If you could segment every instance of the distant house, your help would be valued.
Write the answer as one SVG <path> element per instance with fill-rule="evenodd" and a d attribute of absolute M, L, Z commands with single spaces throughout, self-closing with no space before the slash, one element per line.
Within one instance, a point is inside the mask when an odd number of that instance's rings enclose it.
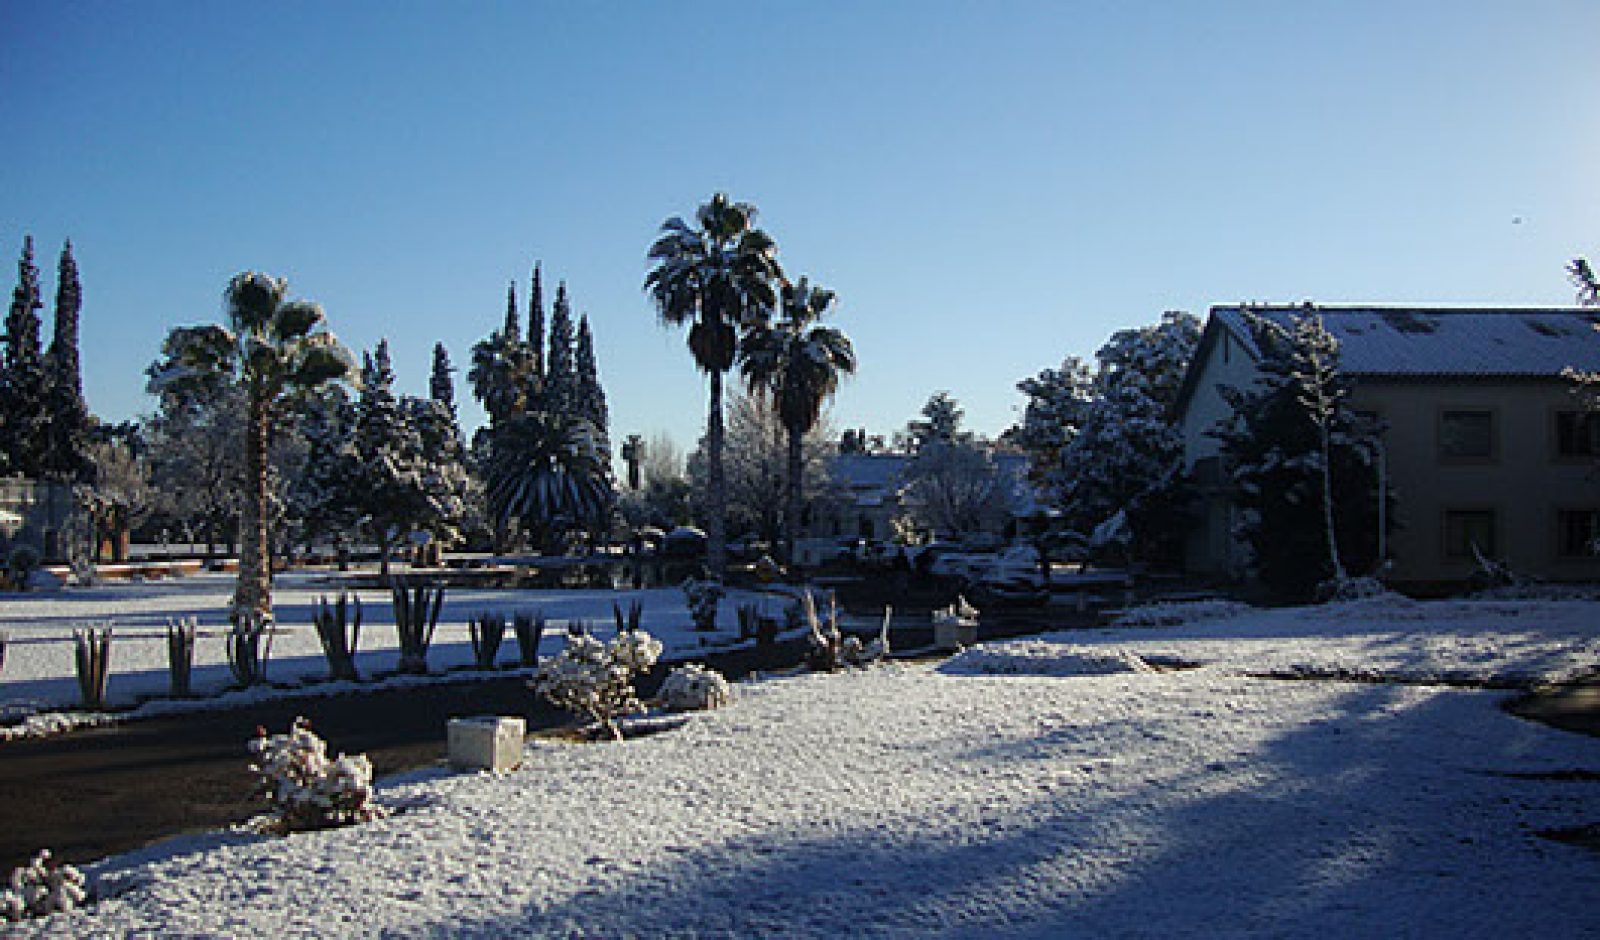
<path fill-rule="evenodd" d="M 1592 549 L 1600 528 L 1600 418 L 1582 411 L 1563 369 L 1600 370 L 1600 308 L 1483 309 L 1386 307 L 1315 307 L 1325 326 L 1340 342 L 1342 369 L 1352 380 L 1351 406 L 1384 422 L 1382 470 L 1395 494 L 1398 528 L 1388 541 L 1394 581 L 1419 584 L 1461 581 L 1476 571 L 1473 547 L 1523 573 L 1553 580 L 1600 580 L 1600 559 Z M 1188 541 L 1185 563 L 1192 574 L 1236 578 L 1247 568 L 1247 548 L 1231 536 L 1237 517 L 1218 441 L 1206 433 L 1229 414 L 1219 386 L 1247 387 L 1255 379 L 1259 357 L 1242 307 L 1213 306 L 1177 403 L 1185 440 L 1185 459 L 1201 490 L 1197 524 Z M 1302 307 L 1274 306 L 1247 308 L 1284 326 L 1306 310 Z"/>
<path fill-rule="evenodd" d="M 796 547 L 802 563 L 814 564 L 837 546 L 840 539 L 859 538 L 888 543 L 896 537 L 894 520 L 913 510 L 915 497 L 907 492 L 904 471 L 912 457 L 902 453 L 850 453 L 837 455 L 830 460 L 827 491 L 812 504 L 804 520 L 804 537 Z M 996 512 L 985 521 L 982 536 L 998 544 L 1016 536 L 1019 521 L 1040 510 L 1035 493 L 1027 478 L 1027 458 L 1019 453 L 995 453 L 994 458 L 1003 495 Z"/>
<path fill-rule="evenodd" d="M 63 484 L 39 482 L 21 478 L 0 478 L 0 563 L 8 558 L 13 548 L 22 545 L 29 545 L 38 550 L 46 561 L 54 562 L 66 560 L 70 532 L 88 527 L 81 509 L 75 504 L 71 487 Z"/>

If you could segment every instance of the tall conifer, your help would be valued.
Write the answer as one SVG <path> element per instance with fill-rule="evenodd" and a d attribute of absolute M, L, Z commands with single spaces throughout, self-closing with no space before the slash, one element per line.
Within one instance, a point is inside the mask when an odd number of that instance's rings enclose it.
<path fill-rule="evenodd" d="M 574 358 L 574 328 L 565 281 L 559 283 L 550 322 L 545 384 L 546 408 L 555 413 L 575 416 L 577 401 L 577 376 Z"/>
<path fill-rule="evenodd" d="M 578 415 L 590 421 L 597 434 L 599 445 L 609 464 L 610 449 L 608 407 L 604 390 L 598 378 L 597 362 L 593 346 L 593 340 L 588 318 L 586 314 L 580 318 L 574 349 Z"/>
<path fill-rule="evenodd" d="M 88 453 L 89 415 L 82 391 L 79 351 L 79 319 L 81 307 L 81 283 L 69 240 L 64 246 L 59 262 L 53 338 L 44 356 L 45 394 L 45 419 L 41 474 L 44 478 L 66 482 L 85 482 L 92 472 Z"/>
<path fill-rule="evenodd" d="M 430 384 L 430 399 L 447 407 L 452 415 L 456 415 L 456 409 L 452 374 L 455 370 L 450 361 L 447 349 L 441 341 L 434 346 Z"/>
<path fill-rule="evenodd" d="M 544 338 L 545 323 L 542 293 L 542 275 L 540 263 L 535 261 L 532 277 L 528 307 L 529 324 L 528 331 L 528 343 L 531 355 L 531 371 L 533 376 L 542 381 L 546 368 Z"/>
<path fill-rule="evenodd" d="M 42 434 L 45 421 L 45 377 L 40 345 L 40 319 L 38 313 L 41 306 L 38 270 L 34 262 L 32 237 L 25 235 L 23 252 L 18 264 L 18 281 L 5 325 L 5 370 L 2 409 L 5 417 L 5 445 L 10 471 L 28 477 L 38 477 L 42 463 Z"/>

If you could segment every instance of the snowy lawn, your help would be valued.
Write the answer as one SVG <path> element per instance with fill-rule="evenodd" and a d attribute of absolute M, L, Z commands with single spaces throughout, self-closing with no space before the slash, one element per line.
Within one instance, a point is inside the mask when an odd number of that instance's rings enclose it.
<path fill-rule="evenodd" d="M 94 872 L 109 895 L 92 913 L 38 926 L 77 935 L 296 936 L 962 935 L 1083 936 L 1575 936 L 1594 929 L 1592 899 L 1600 888 L 1600 856 L 1535 837 L 1533 830 L 1592 822 L 1596 781 L 1561 777 L 1561 770 L 1600 770 L 1600 742 L 1515 720 L 1496 709 L 1497 693 L 1406 686 L 1250 679 L 1206 670 L 1071 678 L 949 676 L 925 666 L 743 684 L 733 707 L 696 717 L 682 729 L 618 745 L 530 744 L 523 769 L 503 776 L 420 774 L 381 793 L 399 814 L 355 828 L 274 839 L 233 833 L 185 839 L 109 861 Z"/>
<path fill-rule="evenodd" d="M 76 706 L 80 699 L 75 674 L 72 629 L 110 623 L 114 630 L 109 698 L 112 705 L 126 705 L 168 692 L 166 625 L 169 619 L 196 617 L 200 624 L 192 683 L 195 694 L 212 696 L 233 684 L 226 653 L 227 613 L 235 581 L 233 576 L 210 574 L 168 581 L 69 589 L 52 593 L 0 595 L 0 632 L 10 636 L 0 676 L 0 716 Z M 642 627 L 665 643 L 667 657 L 692 656 L 703 639 L 730 646 L 737 636 L 737 605 L 756 602 L 775 615 L 782 613 L 782 598 L 733 591 L 723 600 L 714 634 L 694 632 L 681 589 L 662 588 L 642 591 L 448 589 L 427 661 L 434 672 L 474 662 L 466 620 L 482 612 L 543 612 L 549 620 L 540 650 L 545 656 L 560 648 L 568 620 L 583 620 L 608 633 L 613 629 L 612 602 L 626 608 L 635 599 L 643 605 Z M 333 601 L 337 592 L 306 575 L 278 577 L 273 596 L 277 623 L 266 676 L 276 685 L 325 679 L 329 672 L 312 619 L 319 596 Z M 399 656 L 389 590 L 359 591 L 364 610 L 357 666 L 363 678 L 395 670 Z M 509 625 L 497 661 L 509 667 L 517 662 L 517 645 Z M 171 710 L 169 703 L 154 703 L 144 711 Z M 239 702 L 246 693 L 233 693 L 225 701 Z"/>
<path fill-rule="evenodd" d="M 1061 660 L 1063 643 L 1100 655 L 1137 655 L 1149 660 L 1206 665 L 1236 673 L 1330 675 L 1413 681 L 1521 685 L 1569 679 L 1600 670 L 1600 603 L 1592 600 L 1447 600 L 1419 602 L 1392 595 L 1355 602 L 1310 607 L 1259 609 L 1228 603 L 1171 604 L 1131 611 L 1128 620 L 1165 624 L 1045 634 L 1039 637 L 987 645 L 953 661 L 950 669 L 992 673 L 1035 672 Z"/>

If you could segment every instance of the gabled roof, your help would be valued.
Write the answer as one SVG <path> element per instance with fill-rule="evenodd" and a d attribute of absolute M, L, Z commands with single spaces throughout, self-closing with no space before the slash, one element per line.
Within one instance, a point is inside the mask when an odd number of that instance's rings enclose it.
<path fill-rule="evenodd" d="M 1351 376 L 1474 377 L 1557 377 L 1568 367 L 1589 371 L 1600 369 L 1600 308 L 1484 308 L 1276 306 L 1261 307 L 1217 306 L 1210 312 L 1249 351 L 1258 357 L 1245 314 L 1245 309 L 1284 326 L 1309 309 L 1321 317 L 1327 330 L 1340 342 L 1341 368 Z"/>

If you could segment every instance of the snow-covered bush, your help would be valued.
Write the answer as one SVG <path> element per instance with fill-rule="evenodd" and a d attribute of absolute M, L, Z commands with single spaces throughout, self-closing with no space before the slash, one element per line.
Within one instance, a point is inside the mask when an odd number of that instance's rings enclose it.
<path fill-rule="evenodd" d="M 683 582 L 682 587 L 691 616 L 697 630 L 706 631 L 714 630 L 716 618 L 720 601 L 725 594 L 725 590 L 721 584 L 712 580 L 700 580 L 691 577 Z"/>
<path fill-rule="evenodd" d="M 715 670 L 698 664 L 689 664 L 675 669 L 666 677 L 657 695 L 665 707 L 675 711 L 710 710 L 730 703 L 732 698 L 731 687 L 725 677 Z"/>
<path fill-rule="evenodd" d="M 1249 605 L 1234 601 L 1219 599 L 1160 602 L 1133 607 L 1122 612 L 1111 622 L 1111 626 L 1144 628 L 1177 626 L 1202 621 L 1242 615 L 1250 611 Z"/>
<path fill-rule="evenodd" d="M 662 644 L 643 630 L 621 633 L 609 643 L 604 643 L 582 629 L 570 632 L 564 649 L 541 666 L 532 683 L 533 688 L 556 706 L 587 717 L 607 731 L 614 740 L 623 740 L 615 719 L 623 715 L 645 711 L 632 685 L 635 675 L 654 666 L 662 651 Z"/>
<path fill-rule="evenodd" d="M 270 735 L 261 727 L 247 746 L 255 761 L 249 767 L 259 777 L 259 793 L 266 799 L 275 816 L 264 828 L 281 833 L 323 828 L 370 820 L 383 814 L 372 802 L 372 767 L 366 755 L 327 757 L 325 741 L 312 732 L 308 719 L 296 718 L 287 734 Z"/>
<path fill-rule="evenodd" d="M 1379 578 L 1367 576 L 1357 577 L 1346 576 L 1342 578 L 1335 578 L 1322 582 L 1317 589 L 1317 598 L 1326 603 L 1345 603 L 1379 598 L 1388 596 L 1392 593 Z"/>
<path fill-rule="evenodd" d="M 83 905 L 88 897 L 84 876 L 75 866 L 54 862 L 49 849 L 42 849 L 29 864 L 14 869 L 6 885 L 0 889 L 0 920 L 15 922 L 31 917 L 43 917 L 55 913 L 70 913 Z"/>

